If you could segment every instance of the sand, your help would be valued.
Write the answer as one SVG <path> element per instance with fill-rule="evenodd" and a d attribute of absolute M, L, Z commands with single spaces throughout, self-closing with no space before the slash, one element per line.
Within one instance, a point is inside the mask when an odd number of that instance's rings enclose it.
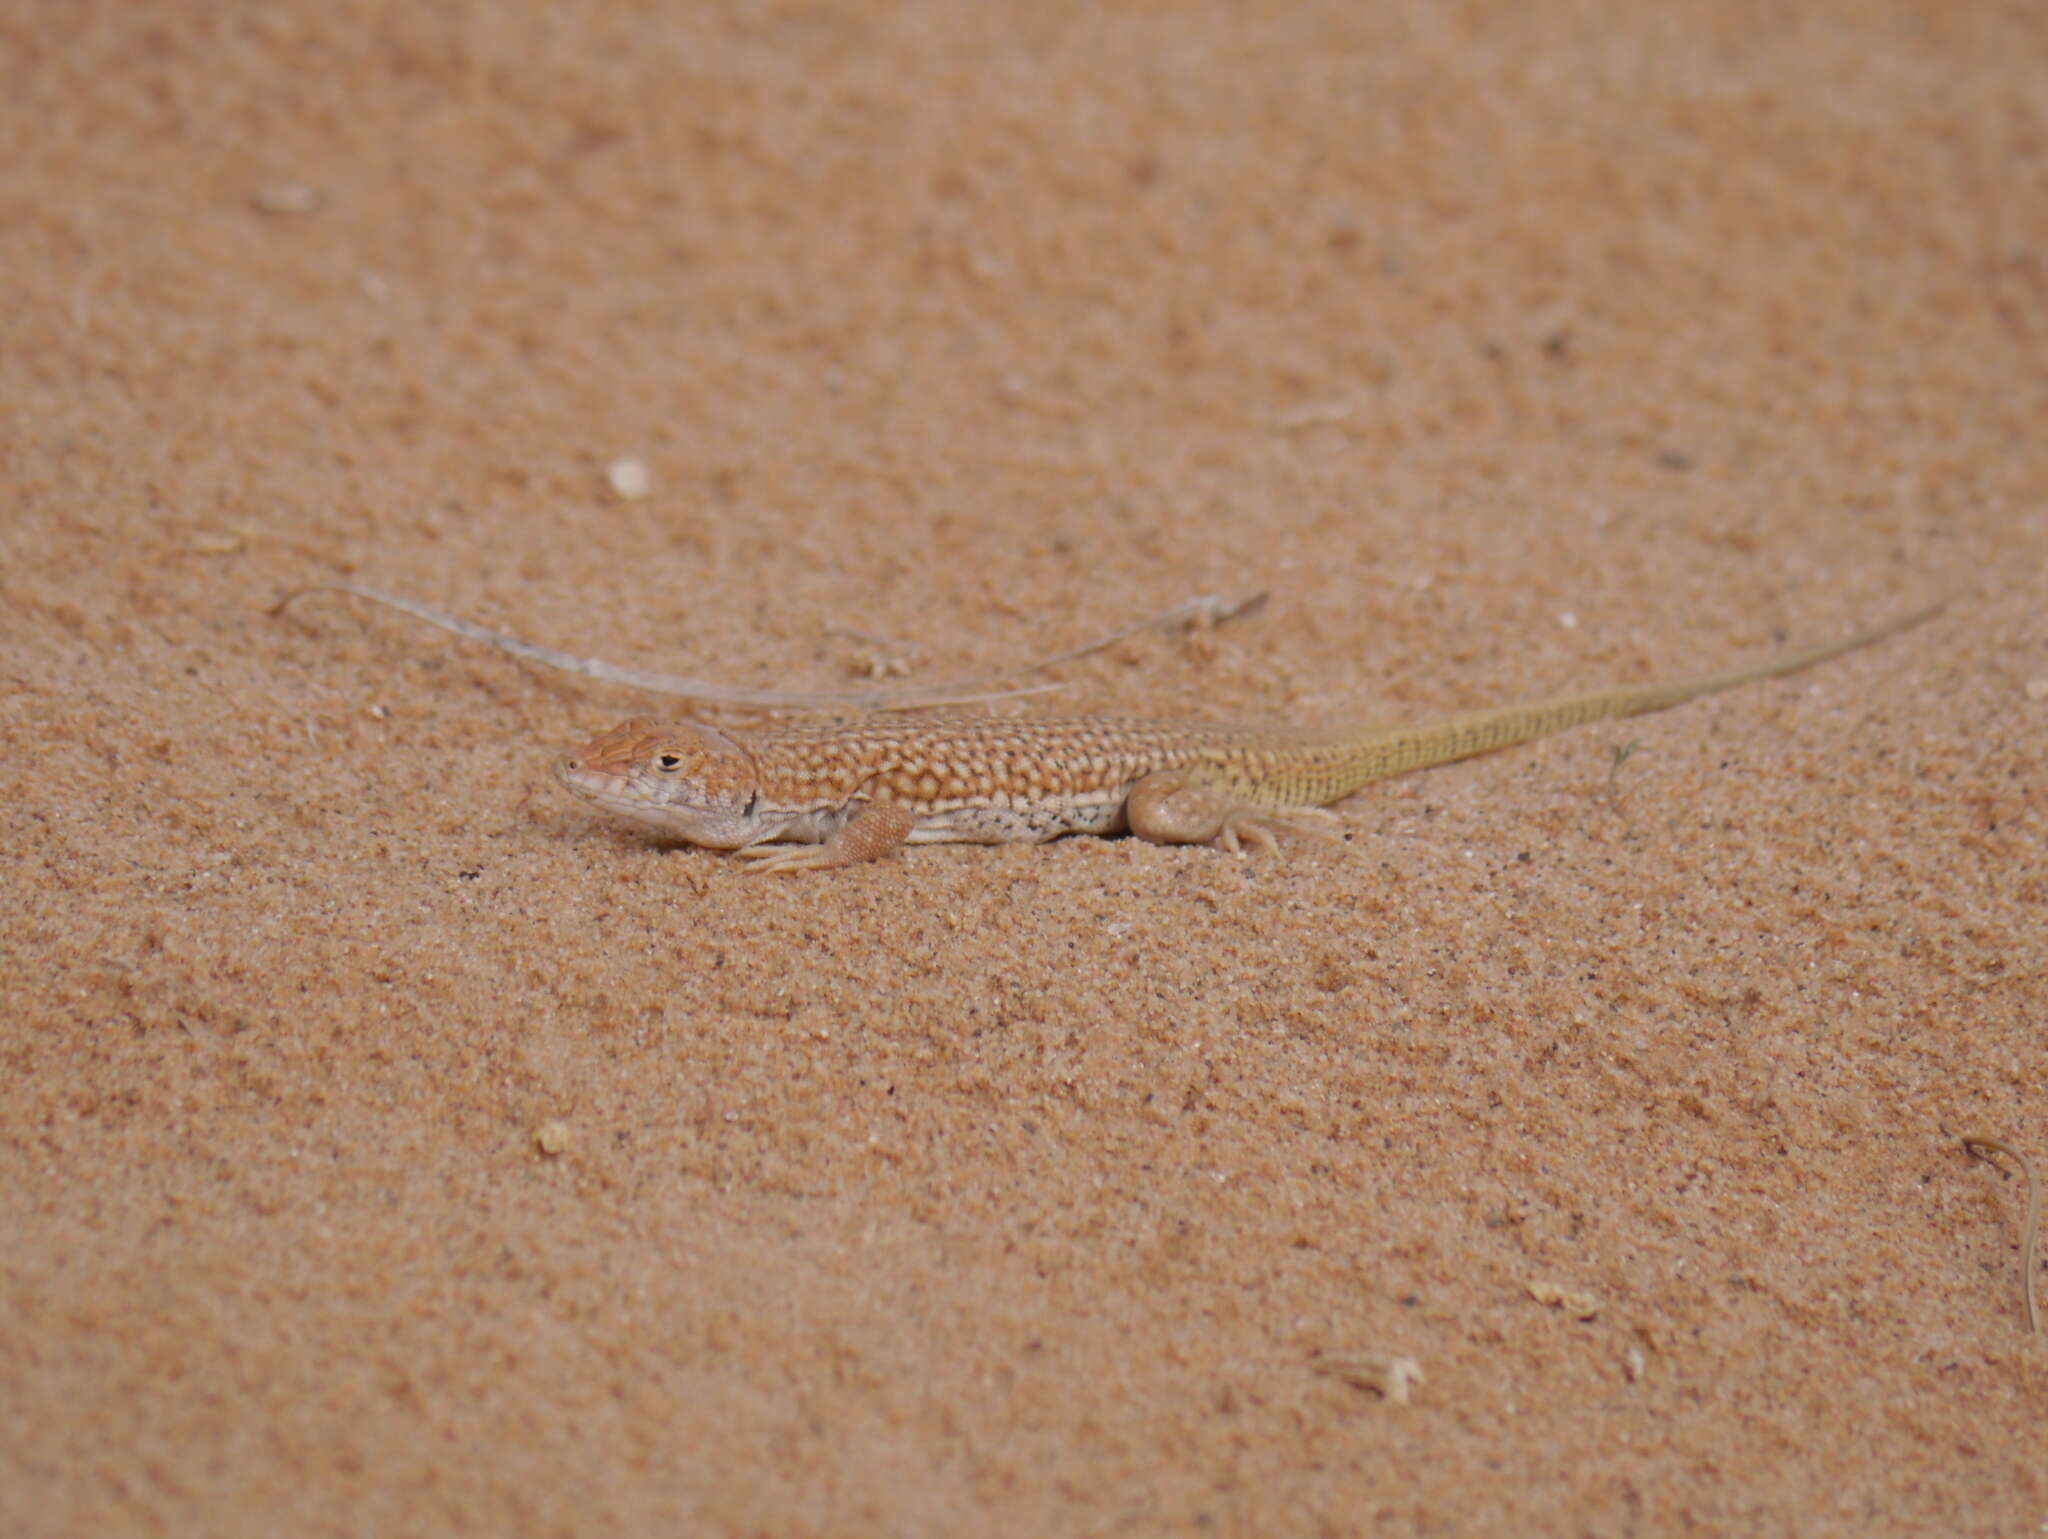
<path fill-rule="evenodd" d="M 3 143 L 0 577 L 0 1529 L 9 1534 L 2035 1534 L 2048 1515 L 2048 1339 L 2025 1332 L 2018 1177 L 1962 1150 L 1988 1133 L 2048 1161 L 2048 1049 L 2048 19 L 2000 3 L 1061 5 L 281 4 L 25 7 L 0 24 Z M 1322 724 L 1404 718 L 1725 664 L 1951 599 L 1939 620 L 1802 676 L 1382 785 L 1343 806 L 1345 843 L 1264 859 L 1119 841 L 919 849 L 835 875 L 773 881 L 611 823 L 553 786 L 551 756 L 655 700 L 523 663 L 353 599 L 283 593 L 338 578 L 377 584 L 559 648 L 752 686 L 852 689 L 876 672 L 929 682 L 1055 651 L 1201 592 L 1269 599 L 1221 628 L 1138 638 L 1058 671 L 1049 709 Z M 1405 1402 L 1370 1386 L 1372 1357 L 1413 1360 Z"/>

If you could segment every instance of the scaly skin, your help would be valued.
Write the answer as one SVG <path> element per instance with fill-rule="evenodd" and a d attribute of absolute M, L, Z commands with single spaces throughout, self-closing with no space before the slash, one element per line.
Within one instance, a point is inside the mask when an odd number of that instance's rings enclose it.
<path fill-rule="evenodd" d="M 1235 851 L 1242 839 L 1271 850 L 1274 830 L 1329 815 L 1318 810 L 1379 779 L 1493 751 L 1587 723 L 1666 709 L 1702 696 L 1794 672 L 1891 636 L 1936 614 L 1937 606 L 1840 640 L 1792 650 L 1754 664 L 1676 682 L 1606 688 L 1389 729 L 1333 731 L 1172 724 L 1101 717 L 1007 719 L 954 715 L 872 718 L 839 725 L 774 725 L 742 732 L 644 717 L 626 722 L 557 764 L 557 777 L 575 795 L 692 844 L 735 851 L 759 870 L 821 869 L 874 859 L 907 842 L 1039 842 L 1066 834 L 1130 832 L 1159 843 L 1213 843 Z"/>

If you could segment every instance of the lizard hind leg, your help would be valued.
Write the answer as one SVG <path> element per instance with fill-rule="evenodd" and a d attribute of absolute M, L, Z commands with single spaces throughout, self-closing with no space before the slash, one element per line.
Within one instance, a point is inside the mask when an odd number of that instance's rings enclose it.
<path fill-rule="evenodd" d="M 1157 771 L 1138 780 L 1126 797 L 1126 819 L 1133 834 L 1148 841 L 1165 844 L 1211 844 L 1235 854 L 1247 843 L 1269 855 L 1279 855 L 1276 832 L 1300 832 L 1335 841 L 1342 837 L 1316 824 L 1338 822 L 1336 815 L 1317 807 L 1279 809 L 1259 807 L 1185 769 Z"/>

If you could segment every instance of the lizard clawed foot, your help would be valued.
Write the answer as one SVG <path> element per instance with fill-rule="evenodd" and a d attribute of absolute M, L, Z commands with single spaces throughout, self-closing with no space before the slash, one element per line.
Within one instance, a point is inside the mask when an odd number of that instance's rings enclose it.
<path fill-rule="evenodd" d="M 1342 833 L 1321 825 L 1325 823 L 1341 823 L 1341 819 L 1321 808 L 1272 810 L 1240 805 L 1228 814 L 1217 835 L 1209 842 L 1230 853 L 1239 853 L 1243 845 L 1251 845 L 1264 855 L 1279 857 L 1282 852 L 1275 836 L 1283 833 L 1304 835 L 1332 844 L 1342 845 Z"/>
<path fill-rule="evenodd" d="M 1186 770 L 1165 770 L 1145 777 L 1133 787 L 1126 801 L 1126 817 L 1132 833 L 1141 838 L 1161 844 L 1211 844 L 1235 854 L 1248 844 L 1268 855 L 1279 856 L 1278 832 L 1297 832 L 1340 843 L 1342 836 L 1321 825 L 1342 822 L 1332 813 L 1320 807 L 1270 808 L 1256 806 Z"/>
<path fill-rule="evenodd" d="M 872 861 L 901 845 L 916 825 L 916 816 L 901 806 L 886 802 L 866 805 L 822 844 L 754 844 L 734 850 L 735 857 L 748 862 L 748 873 L 783 873 L 832 869 Z"/>
<path fill-rule="evenodd" d="M 742 847 L 731 852 L 734 859 L 746 863 L 743 868 L 747 874 L 782 873 L 828 869 L 849 864 L 847 860 L 835 854 L 828 844 L 764 844 Z"/>

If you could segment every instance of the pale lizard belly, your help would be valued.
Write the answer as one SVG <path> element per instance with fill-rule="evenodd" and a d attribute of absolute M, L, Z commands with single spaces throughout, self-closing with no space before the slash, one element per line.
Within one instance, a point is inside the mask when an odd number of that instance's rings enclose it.
<path fill-rule="evenodd" d="M 913 844 L 956 842 L 989 844 L 1042 842 L 1072 834 L 1108 835 L 1126 832 L 1125 795 L 1121 789 L 1100 795 L 998 805 L 984 804 L 957 805 L 917 814 L 917 821 L 903 842 Z M 867 803 L 859 801 L 841 807 L 819 808 L 790 814 L 764 842 L 793 843 L 822 843 L 832 838 Z"/>
<path fill-rule="evenodd" d="M 921 816 L 905 843 L 967 842 L 972 843 L 1037 843 L 1072 834 L 1110 835 L 1127 831 L 1123 796 L 1059 805 L 965 807 Z"/>

